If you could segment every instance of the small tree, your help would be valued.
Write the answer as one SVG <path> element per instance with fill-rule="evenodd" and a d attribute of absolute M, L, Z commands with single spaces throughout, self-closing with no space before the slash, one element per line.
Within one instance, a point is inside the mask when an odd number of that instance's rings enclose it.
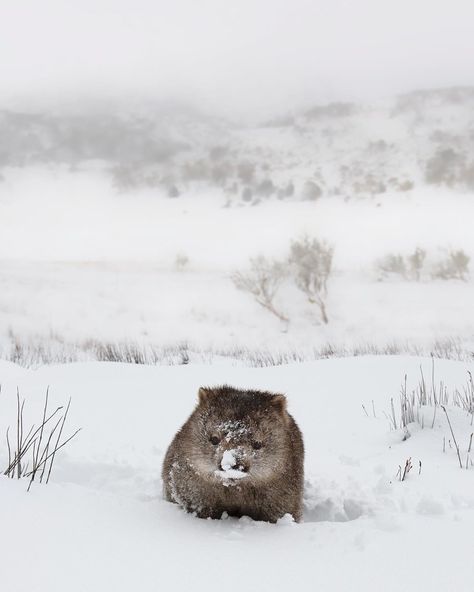
<path fill-rule="evenodd" d="M 301 240 L 292 242 L 290 253 L 290 261 L 294 270 L 296 286 L 304 293 L 311 304 L 317 304 L 320 310 L 321 316 L 324 323 L 328 324 L 328 318 L 326 308 L 327 286 L 327 281 L 332 271 L 333 247 L 325 243 L 305 236 Z"/>
<path fill-rule="evenodd" d="M 250 260 L 250 270 L 247 272 L 236 272 L 231 275 L 231 279 L 237 289 L 247 292 L 252 294 L 257 303 L 273 314 L 282 321 L 288 323 L 289 319 L 281 312 L 276 309 L 274 303 L 274 299 L 281 284 L 287 275 L 287 271 L 285 265 L 277 261 L 271 261 L 262 256 Z"/>

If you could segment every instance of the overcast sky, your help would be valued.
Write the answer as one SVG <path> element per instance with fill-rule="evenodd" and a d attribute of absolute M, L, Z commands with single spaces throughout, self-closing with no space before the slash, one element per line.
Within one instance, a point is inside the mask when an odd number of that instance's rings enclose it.
<path fill-rule="evenodd" d="M 0 0 L 0 98 L 11 106 L 25 99 L 79 99 L 86 97 L 121 99 L 144 97 L 166 99 L 175 98 L 200 104 L 224 114 L 265 116 L 314 102 L 378 97 L 416 88 L 474 83 L 474 1 L 468 0 L 211 0 Z"/>

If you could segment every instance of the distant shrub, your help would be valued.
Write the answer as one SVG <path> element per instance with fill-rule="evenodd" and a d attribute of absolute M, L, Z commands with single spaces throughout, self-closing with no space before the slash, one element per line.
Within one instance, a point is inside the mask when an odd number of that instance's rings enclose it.
<path fill-rule="evenodd" d="M 239 189 L 238 183 L 235 181 L 233 181 L 227 186 L 226 191 L 230 194 L 235 195 L 238 193 Z"/>
<path fill-rule="evenodd" d="M 409 180 L 405 180 L 401 182 L 398 187 L 399 191 L 403 191 L 403 192 L 412 190 L 414 188 L 414 184 L 413 181 Z"/>
<path fill-rule="evenodd" d="M 211 176 L 213 181 L 219 185 L 224 185 L 228 178 L 232 176 L 233 172 L 233 168 L 230 162 L 226 161 L 222 161 L 212 167 Z"/>
<path fill-rule="evenodd" d="M 445 258 L 436 265 L 432 273 L 433 278 L 448 280 L 451 279 L 459 279 L 465 281 L 469 272 L 469 267 L 470 257 L 462 250 L 455 251 L 450 251 Z"/>
<path fill-rule="evenodd" d="M 208 163 L 203 159 L 199 159 L 197 160 L 189 161 L 185 163 L 182 168 L 182 179 L 188 181 L 200 181 L 207 180 L 210 175 Z"/>
<path fill-rule="evenodd" d="M 304 183 L 302 190 L 302 196 L 304 200 L 315 201 L 320 198 L 323 194 L 321 187 L 313 181 L 309 180 Z"/>
<path fill-rule="evenodd" d="M 355 181 L 353 185 L 353 192 L 358 193 L 373 195 L 377 195 L 386 192 L 386 187 L 385 183 L 376 176 L 370 173 L 368 173 L 363 177 Z"/>
<path fill-rule="evenodd" d="M 243 291 L 247 292 L 252 295 L 258 304 L 273 314 L 279 319 L 284 322 L 290 321 L 283 313 L 276 309 L 274 302 L 276 294 L 287 274 L 287 268 L 283 263 L 273 260 L 269 260 L 262 256 L 250 260 L 250 269 L 245 272 L 236 272 L 231 275 L 231 279 L 237 289 Z"/>
<path fill-rule="evenodd" d="M 241 161 L 237 166 L 237 173 L 238 177 L 242 182 L 246 184 L 250 184 L 253 182 L 255 174 L 255 164 L 248 161 Z"/>
<path fill-rule="evenodd" d="M 271 179 L 267 178 L 266 178 L 259 183 L 256 188 L 256 193 L 260 196 L 265 198 L 269 197 L 275 193 L 275 187 Z"/>
<path fill-rule="evenodd" d="M 172 198 L 176 198 L 180 196 L 180 192 L 176 185 L 171 185 L 168 189 L 168 197 Z"/>
<path fill-rule="evenodd" d="M 408 179 L 401 180 L 396 177 L 390 177 L 387 182 L 390 188 L 396 191 L 404 192 L 412 190 L 414 187 L 414 182 Z"/>
<path fill-rule="evenodd" d="M 296 286 L 304 293 L 311 304 L 316 304 L 319 308 L 322 320 L 325 324 L 329 323 L 326 309 L 327 287 L 327 282 L 332 270 L 333 248 L 324 242 L 304 236 L 301 240 L 293 241 L 290 248 L 290 263 L 292 267 Z"/>
<path fill-rule="evenodd" d="M 428 184 L 453 186 L 456 182 L 464 162 L 463 156 L 451 148 L 447 148 L 443 149 L 439 148 L 433 156 L 426 163 L 425 179 Z"/>
<path fill-rule="evenodd" d="M 404 278 L 407 278 L 407 266 L 404 257 L 400 254 L 388 254 L 383 257 L 376 262 L 376 267 L 379 273 L 379 279 L 382 279 L 392 274 L 399 275 Z"/>
<path fill-rule="evenodd" d="M 462 250 L 452 250 L 441 260 L 435 261 L 431 266 L 431 272 L 426 269 L 426 260 L 427 254 L 425 250 L 418 247 L 411 253 L 406 256 L 399 254 L 388 254 L 376 262 L 376 268 L 379 273 L 379 279 L 382 280 L 391 275 L 399 275 L 402 279 L 420 281 L 424 272 L 429 278 L 446 280 L 453 279 L 466 280 L 469 272 L 469 267 L 470 257 Z"/>
<path fill-rule="evenodd" d="M 355 105 L 352 103 L 335 102 L 329 104 L 316 106 L 305 112 L 306 118 L 315 120 L 323 118 L 341 118 L 351 116 L 355 111 Z"/>
<path fill-rule="evenodd" d="M 465 165 L 461 173 L 460 172 L 459 180 L 461 184 L 465 187 L 470 190 L 474 190 L 474 161 L 473 161 L 466 165 Z"/>
<path fill-rule="evenodd" d="M 244 188 L 243 188 L 241 196 L 243 201 L 248 202 L 249 202 L 252 200 L 253 196 L 253 192 L 251 188 L 250 187 L 246 187 Z"/>
<path fill-rule="evenodd" d="M 124 191 L 128 191 L 136 187 L 141 182 L 137 175 L 137 167 L 130 165 L 121 164 L 113 167 L 109 170 L 109 172 L 112 178 L 112 184 L 115 189 L 120 192 Z"/>
<path fill-rule="evenodd" d="M 376 267 L 379 273 L 379 279 L 383 279 L 390 275 L 398 275 L 405 279 L 411 279 L 416 281 L 420 281 L 426 257 L 426 251 L 418 247 L 413 252 L 406 256 L 399 254 L 388 254 L 376 262 Z"/>
<path fill-rule="evenodd" d="M 367 152 L 368 152 L 372 154 L 377 154 L 385 152 L 387 150 L 389 146 L 385 140 L 381 139 L 380 140 L 374 141 L 369 141 L 366 148 Z"/>
<path fill-rule="evenodd" d="M 295 124 L 295 118 L 291 115 L 286 115 L 278 117 L 269 120 L 263 123 L 263 127 L 271 128 L 290 127 Z"/>
<path fill-rule="evenodd" d="M 223 159 L 229 152 L 229 148 L 228 146 L 220 145 L 216 145 L 209 150 L 209 156 L 211 160 L 215 161 Z"/>
<path fill-rule="evenodd" d="M 291 181 L 284 187 L 282 187 L 278 189 L 277 194 L 278 199 L 283 199 L 291 197 L 294 195 L 294 186 L 292 182 Z"/>

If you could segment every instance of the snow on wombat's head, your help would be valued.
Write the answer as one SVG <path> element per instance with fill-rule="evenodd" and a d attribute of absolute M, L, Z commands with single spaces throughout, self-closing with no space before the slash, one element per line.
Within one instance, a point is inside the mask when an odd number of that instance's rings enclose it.
<path fill-rule="evenodd" d="M 199 402 L 194 414 L 193 428 L 192 465 L 200 473 L 221 481 L 225 484 L 239 480 L 239 484 L 267 480 L 283 469 L 287 460 L 290 444 L 288 433 L 289 416 L 286 410 L 286 399 L 284 395 L 258 391 L 239 390 L 228 386 L 199 389 Z"/>

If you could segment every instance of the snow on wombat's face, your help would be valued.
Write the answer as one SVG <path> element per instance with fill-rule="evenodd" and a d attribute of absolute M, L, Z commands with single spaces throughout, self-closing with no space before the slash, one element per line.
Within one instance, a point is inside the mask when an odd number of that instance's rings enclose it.
<path fill-rule="evenodd" d="M 227 485 L 231 482 L 240 483 L 266 480 L 283 469 L 288 455 L 289 439 L 287 433 L 288 415 L 286 411 L 286 400 L 284 396 L 256 391 L 242 391 L 228 387 L 220 387 L 213 389 L 199 389 L 199 404 L 195 412 L 193 428 L 192 466 L 198 471 Z"/>

